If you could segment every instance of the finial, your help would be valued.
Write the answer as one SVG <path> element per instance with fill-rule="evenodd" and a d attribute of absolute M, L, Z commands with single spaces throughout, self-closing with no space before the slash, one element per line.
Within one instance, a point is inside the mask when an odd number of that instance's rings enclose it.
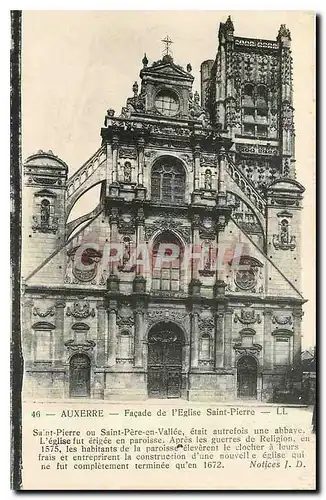
<path fill-rule="evenodd" d="M 144 53 L 144 56 L 142 60 L 142 63 L 144 67 L 147 67 L 148 63 L 148 59 L 147 58 L 146 53 Z"/>
<path fill-rule="evenodd" d="M 282 38 L 287 38 L 290 42 L 291 40 L 291 35 L 290 31 L 286 26 L 285 24 L 281 24 L 281 26 L 280 26 L 277 38 L 277 40 L 280 40 Z"/>
<path fill-rule="evenodd" d="M 225 24 L 225 27 L 227 31 L 229 31 L 233 33 L 234 31 L 234 27 L 233 23 L 231 19 L 231 16 L 229 15 Z"/>
<path fill-rule="evenodd" d="M 190 73 L 192 71 L 192 67 L 190 63 L 188 63 L 186 67 L 188 73 Z"/>

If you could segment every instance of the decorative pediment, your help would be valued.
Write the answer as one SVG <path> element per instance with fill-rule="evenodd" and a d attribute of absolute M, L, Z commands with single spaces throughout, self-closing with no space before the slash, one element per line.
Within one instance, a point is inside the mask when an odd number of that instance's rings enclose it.
<path fill-rule="evenodd" d="M 288 329 L 276 329 L 270 334 L 274 336 L 288 337 L 293 336 L 293 331 L 292 331 Z"/>
<path fill-rule="evenodd" d="M 35 192 L 34 196 L 37 197 L 52 197 L 52 198 L 56 197 L 56 194 L 51 191 L 47 189 L 43 189 L 43 190 Z"/>
<path fill-rule="evenodd" d="M 37 330 L 54 330 L 56 326 L 48 322 L 38 322 L 32 325 L 32 329 Z"/>
<path fill-rule="evenodd" d="M 141 70 L 141 77 L 147 76 L 151 75 L 154 76 L 171 77 L 190 81 L 191 83 L 194 79 L 194 77 L 186 71 L 180 66 L 176 65 L 172 62 L 163 62 L 161 59 L 160 61 L 154 62 L 151 67 L 147 67 Z"/>
<path fill-rule="evenodd" d="M 72 325 L 72 330 L 79 331 L 86 331 L 90 329 L 89 325 L 88 325 L 85 323 L 80 322 Z"/>
<path fill-rule="evenodd" d="M 268 186 L 268 190 L 269 194 L 270 192 L 279 194 L 283 192 L 283 193 L 292 194 L 302 194 L 305 190 L 305 189 L 299 182 L 292 179 L 283 178 L 275 181 L 271 184 Z"/>

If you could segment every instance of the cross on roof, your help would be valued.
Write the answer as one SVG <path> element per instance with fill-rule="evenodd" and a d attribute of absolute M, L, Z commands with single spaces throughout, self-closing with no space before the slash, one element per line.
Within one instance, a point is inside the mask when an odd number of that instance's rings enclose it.
<path fill-rule="evenodd" d="M 168 34 L 164 39 L 160 40 L 167 46 L 165 46 L 164 53 L 165 55 L 169 55 L 170 53 L 170 48 L 169 46 L 174 42 L 169 38 Z"/>

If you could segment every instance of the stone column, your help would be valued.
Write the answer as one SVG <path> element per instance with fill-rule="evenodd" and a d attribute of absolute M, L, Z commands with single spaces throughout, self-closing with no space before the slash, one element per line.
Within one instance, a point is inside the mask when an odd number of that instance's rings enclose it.
<path fill-rule="evenodd" d="M 191 330 L 190 334 L 191 342 L 191 368 L 198 368 L 199 363 L 199 327 L 198 323 L 199 315 L 199 311 L 195 310 L 191 312 Z"/>
<path fill-rule="evenodd" d="M 143 367 L 143 351 L 144 329 L 144 317 L 143 304 L 137 304 L 135 312 L 135 329 L 134 352 L 134 367 Z"/>
<path fill-rule="evenodd" d="M 112 148 L 108 142 L 106 145 L 106 177 L 108 181 L 107 184 L 107 195 L 109 194 L 108 187 L 113 177 L 112 171 L 113 167 L 113 161 Z"/>
<path fill-rule="evenodd" d="M 192 224 L 192 254 L 196 254 L 200 252 L 200 236 L 199 232 L 200 222 L 200 217 L 198 214 L 194 214 Z M 196 260 L 192 259 L 191 262 L 192 276 L 192 280 L 198 280 L 199 276 L 200 260 Z"/>
<path fill-rule="evenodd" d="M 111 210 L 109 218 L 110 224 L 110 241 L 113 245 L 114 244 L 118 243 L 118 224 L 119 216 L 118 209 L 114 207 Z M 110 275 L 117 275 L 117 273 L 118 261 L 116 260 L 111 262 L 110 263 L 109 267 L 110 271 Z"/>
<path fill-rule="evenodd" d="M 116 366 L 116 360 L 117 338 L 117 326 L 116 322 L 117 316 L 117 302 L 112 300 L 109 301 L 108 309 L 107 314 L 108 312 L 108 340 L 107 363 L 108 366 Z"/>
<path fill-rule="evenodd" d="M 34 347 L 33 343 L 34 339 L 34 330 L 31 328 L 33 323 L 33 309 L 34 303 L 32 299 L 28 299 L 24 301 L 23 308 L 23 321 L 22 328 L 23 334 L 22 338 L 23 342 L 22 349 L 25 361 L 33 361 L 34 357 Z"/>
<path fill-rule="evenodd" d="M 194 157 L 194 191 L 196 191 L 199 189 L 200 169 L 200 157 L 201 149 L 199 145 L 196 145 L 194 151 L 193 155 Z"/>
<path fill-rule="evenodd" d="M 299 370 L 301 366 L 301 325 L 303 313 L 301 307 L 293 309 L 293 366 L 295 370 Z"/>
<path fill-rule="evenodd" d="M 63 361 L 65 349 L 64 342 L 64 315 L 66 303 L 62 301 L 57 301 L 55 304 L 56 313 L 55 314 L 55 331 L 53 332 L 54 336 L 54 353 L 53 357 L 54 361 Z"/>
<path fill-rule="evenodd" d="M 272 335 L 271 336 L 272 330 L 272 310 L 264 310 L 264 330 L 263 353 L 263 370 L 272 370 L 274 362 L 273 357 L 273 343 L 274 339 Z"/>
<path fill-rule="evenodd" d="M 226 309 L 225 313 L 224 326 L 224 366 L 227 370 L 228 369 L 232 368 L 232 309 Z"/>
<path fill-rule="evenodd" d="M 118 137 L 114 136 L 113 135 L 112 142 L 112 146 L 111 144 L 112 150 L 112 175 L 111 182 L 114 183 L 118 181 L 118 153 L 119 141 Z"/>
<path fill-rule="evenodd" d="M 144 138 L 140 138 L 138 141 L 137 145 L 138 151 L 138 168 L 137 181 L 138 185 L 143 186 L 144 180 L 144 148 L 145 142 Z"/>
<path fill-rule="evenodd" d="M 104 366 L 106 363 L 106 339 L 105 330 L 105 308 L 104 304 L 100 303 L 97 306 L 97 363 L 98 366 Z"/>
<path fill-rule="evenodd" d="M 225 166 L 226 161 L 226 157 L 225 148 L 222 146 L 219 153 L 219 165 L 218 186 L 218 193 L 221 194 L 225 195 L 225 174 L 226 164 Z"/>
<path fill-rule="evenodd" d="M 145 241 L 145 219 L 144 212 L 143 208 L 139 208 L 137 211 L 136 220 L 137 227 L 136 234 L 136 241 L 137 249 L 140 245 L 144 245 Z M 137 264 L 136 272 L 137 276 L 141 275 L 141 266 Z"/>
<path fill-rule="evenodd" d="M 216 318 L 215 325 L 216 323 L 215 332 L 215 369 L 223 368 L 224 360 L 224 312 L 218 311 L 216 314 Z"/>

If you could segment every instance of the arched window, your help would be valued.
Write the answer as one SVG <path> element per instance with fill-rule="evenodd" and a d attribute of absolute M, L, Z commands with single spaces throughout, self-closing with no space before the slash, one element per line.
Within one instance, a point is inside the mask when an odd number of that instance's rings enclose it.
<path fill-rule="evenodd" d="M 200 343 L 200 354 L 199 356 L 200 360 L 210 360 L 211 358 L 211 338 L 209 334 L 204 334 L 201 336 Z"/>
<path fill-rule="evenodd" d="M 181 265 L 183 254 L 183 250 L 180 242 L 173 234 L 167 233 L 160 236 L 154 243 L 152 253 L 152 289 L 155 290 L 176 291 L 180 290 L 181 269 Z"/>
<path fill-rule="evenodd" d="M 258 86 L 257 89 L 257 95 L 256 104 L 258 108 L 267 108 L 268 102 L 268 94 L 267 89 L 263 86 Z"/>
<path fill-rule="evenodd" d="M 185 171 L 182 165 L 173 159 L 165 158 L 165 159 L 155 164 L 152 169 L 151 180 L 151 197 L 153 201 L 160 201 L 168 203 L 183 203 L 185 198 Z"/>
<path fill-rule="evenodd" d="M 259 85 L 255 86 L 250 83 L 244 85 L 242 93 L 243 123 L 243 133 L 249 136 L 264 137 L 268 137 L 268 91 L 264 85 Z"/>
<path fill-rule="evenodd" d="M 254 86 L 251 84 L 246 84 L 244 87 L 243 93 L 244 99 L 244 105 L 251 106 L 255 105 L 254 104 L 253 99 L 254 90 Z"/>

